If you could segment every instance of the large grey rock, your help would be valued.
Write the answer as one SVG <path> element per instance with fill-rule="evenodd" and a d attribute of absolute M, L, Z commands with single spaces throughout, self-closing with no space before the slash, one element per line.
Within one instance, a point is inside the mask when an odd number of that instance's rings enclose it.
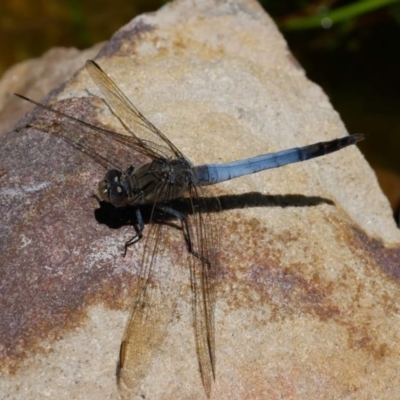
<path fill-rule="evenodd" d="M 399 233 L 392 219 L 389 205 L 379 189 L 373 173 L 358 150 L 354 147 L 319 159 L 226 182 L 212 189 L 214 194 L 223 196 L 225 210 L 217 217 L 221 225 L 221 271 L 217 291 L 216 324 L 217 377 L 210 396 L 215 399 L 342 398 L 397 398 L 400 387 L 399 366 Z M 132 235 L 132 228 L 111 229 L 97 223 L 92 211 L 98 206 L 91 197 L 105 171 L 88 157 L 45 132 L 27 129 L 1 136 L 0 168 L 2 172 L 0 193 L 1 223 L 0 353 L 2 369 L 0 392 L 4 398 L 118 398 L 116 371 L 120 342 L 127 318 L 143 245 L 139 243 L 122 259 L 123 242 Z M 255 1 L 182 0 L 168 4 L 156 13 L 139 16 L 115 34 L 95 58 L 138 108 L 195 163 L 228 161 L 344 136 L 346 129 L 321 89 L 306 78 L 305 73 L 293 58 L 276 26 Z M 165 339 L 141 384 L 131 394 L 133 398 L 164 399 L 205 399 L 198 368 L 192 324 L 189 281 Z M 91 122 L 118 129 L 119 125 L 97 97 L 99 92 L 83 68 L 49 99 L 53 106 Z M 18 124 L 31 123 L 48 131 L 60 129 L 56 117 L 36 111 Z M 124 154 L 118 147 L 110 149 L 127 165 L 141 161 L 136 154 Z M 171 253 L 176 250 L 180 234 L 171 228 Z M 40 62 L 26 73 L 33 73 L 44 66 Z M 170 273 L 179 273 L 186 265 L 177 265 Z M 48 72 L 63 66 L 63 59 Z"/>

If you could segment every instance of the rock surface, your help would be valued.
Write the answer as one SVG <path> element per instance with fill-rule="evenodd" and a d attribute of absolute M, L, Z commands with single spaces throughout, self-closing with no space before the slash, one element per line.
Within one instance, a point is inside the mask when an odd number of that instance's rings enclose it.
<path fill-rule="evenodd" d="M 211 189 L 221 198 L 224 210 L 218 219 L 221 224 L 221 271 L 217 292 L 216 323 L 217 377 L 210 396 L 216 399 L 258 399 L 397 398 L 400 388 L 400 326 L 399 322 L 400 234 L 392 219 L 389 204 L 380 191 L 375 176 L 355 146 L 326 157 L 230 181 Z M 115 230 L 98 223 L 92 214 L 97 204 L 91 197 L 104 173 L 102 167 L 64 142 L 45 132 L 59 129 L 56 116 L 36 111 L 17 124 L 21 126 L 28 122 L 43 129 L 4 133 L 0 139 L 0 211 L 2 218 L 0 241 L 2 260 L 0 286 L 0 349 L 1 365 L 0 392 L 4 398 L 110 399 L 119 397 L 115 379 L 120 344 L 140 259 L 141 243 L 122 258 L 123 243 L 131 236 L 131 226 Z M 95 59 L 149 120 L 162 130 L 194 164 L 228 161 L 345 136 L 345 127 L 320 88 L 308 80 L 272 21 L 255 1 L 182 0 L 170 3 L 155 13 L 139 16 L 115 34 Z M 142 383 L 132 393 L 132 398 L 161 399 L 205 399 L 198 368 L 192 326 L 188 280 L 187 294 L 179 304 L 177 316 L 168 327 L 166 338 Z M 49 98 L 53 106 L 96 124 L 118 129 L 118 123 L 95 95 L 100 94 L 83 68 Z M 16 114 L 8 109 L 10 73 L 0 82 L 3 129 L 9 127 Z M 50 68 L 46 57 L 25 71 L 38 86 L 37 70 L 62 72 L 65 56 Z M 111 150 L 125 166 L 141 159 L 114 146 Z M 35 98 L 27 86 L 17 90 Z M 73 61 L 83 66 L 82 55 L 77 54 Z"/>

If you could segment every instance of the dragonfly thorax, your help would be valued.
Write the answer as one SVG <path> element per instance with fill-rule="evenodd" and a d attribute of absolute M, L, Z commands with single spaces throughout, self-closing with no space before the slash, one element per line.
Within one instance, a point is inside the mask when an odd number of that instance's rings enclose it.
<path fill-rule="evenodd" d="M 136 169 L 132 165 L 124 172 L 114 169 L 107 172 L 103 180 L 99 184 L 98 188 L 101 199 L 110 203 L 116 207 L 154 203 L 173 199 L 182 196 L 194 182 L 194 177 L 192 168 L 189 162 L 184 159 L 178 159 L 172 160 L 159 158 Z"/>

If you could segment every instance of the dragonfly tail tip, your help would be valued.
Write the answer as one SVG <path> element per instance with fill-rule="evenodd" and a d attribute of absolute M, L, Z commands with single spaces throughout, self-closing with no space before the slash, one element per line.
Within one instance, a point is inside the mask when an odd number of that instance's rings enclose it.
<path fill-rule="evenodd" d="M 365 139 L 365 135 L 363 134 L 354 134 L 352 135 L 351 135 L 355 140 L 354 144 L 355 143 L 356 143 L 361 141 Z"/>

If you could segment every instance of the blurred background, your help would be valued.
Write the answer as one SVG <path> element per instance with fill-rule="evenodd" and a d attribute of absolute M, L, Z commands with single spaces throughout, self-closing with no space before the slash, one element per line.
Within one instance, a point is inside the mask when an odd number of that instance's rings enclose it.
<path fill-rule="evenodd" d="M 394 216 L 398 220 L 400 209 L 400 0 L 360 0 L 356 1 L 324 0 L 290 0 L 284 1 L 265 0 L 260 3 L 276 23 L 285 37 L 292 52 L 306 71 L 309 79 L 321 85 L 351 133 L 365 133 L 367 138 L 359 147 L 377 174 L 381 186 L 391 202 Z M 121 0 L 114 2 L 103 0 L 21 0 L 0 3 L 0 47 L 2 51 L 0 62 L 0 76 L 13 64 L 29 58 L 38 57 L 53 46 L 86 48 L 98 42 L 108 40 L 115 31 L 128 22 L 136 15 L 145 12 L 154 11 L 167 2 L 159 0 Z"/>

